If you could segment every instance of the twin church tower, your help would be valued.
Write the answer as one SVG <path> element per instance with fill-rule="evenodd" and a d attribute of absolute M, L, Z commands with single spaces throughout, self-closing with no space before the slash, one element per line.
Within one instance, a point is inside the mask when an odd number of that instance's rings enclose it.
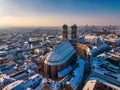
<path fill-rule="evenodd" d="M 74 46 L 76 47 L 77 34 L 77 25 L 75 24 L 71 26 L 71 40 Z M 68 39 L 68 27 L 65 23 L 65 25 L 63 25 L 62 36 L 62 41 L 67 41 Z"/>

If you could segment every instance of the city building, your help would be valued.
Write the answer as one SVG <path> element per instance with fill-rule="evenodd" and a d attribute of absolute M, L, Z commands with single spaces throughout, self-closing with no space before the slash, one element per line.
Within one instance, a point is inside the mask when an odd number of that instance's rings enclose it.
<path fill-rule="evenodd" d="M 76 60 L 76 51 L 72 45 L 70 41 L 66 41 L 62 43 L 55 46 L 48 56 L 46 58 L 44 62 L 44 72 L 46 77 L 53 79 L 55 79 L 55 80 L 63 77 L 70 73 L 74 64 Z"/>
<path fill-rule="evenodd" d="M 102 57 L 97 57 L 93 59 L 91 65 L 91 69 L 92 75 L 100 78 L 103 79 L 108 82 L 112 83 L 117 86 L 120 87 L 120 75 L 119 77 L 120 72 L 119 67 L 114 65 L 114 64 L 108 61 L 108 56 L 100 56 Z"/>
<path fill-rule="evenodd" d="M 82 90 L 119 90 L 119 87 L 116 86 L 109 83 L 105 82 L 101 80 L 96 80 L 96 78 L 88 80 L 86 84 L 85 85 Z"/>
<path fill-rule="evenodd" d="M 24 81 L 22 80 L 18 80 L 14 82 L 9 84 L 2 89 L 3 90 L 24 90 Z"/>
<path fill-rule="evenodd" d="M 20 71 L 19 71 L 10 75 L 10 78 L 14 78 L 16 80 L 24 79 L 29 77 L 35 74 L 34 71 L 28 70 L 22 70 Z"/>
<path fill-rule="evenodd" d="M 24 82 L 24 87 L 25 89 L 29 88 L 34 89 L 38 86 L 39 86 L 40 82 L 41 82 L 43 77 L 38 74 L 36 74 L 32 76 L 28 78 L 29 79 Z"/>
<path fill-rule="evenodd" d="M 89 53 L 91 56 L 91 58 L 96 57 L 96 56 L 105 52 L 107 52 L 111 50 L 113 48 L 107 44 L 102 44 L 104 45 L 101 45 L 91 50 Z"/>
<path fill-rule="evenodd" d="M 66 24 L 63 25 L 61 31 L 61 27 L 47 27 L 23 28 L 14 29 L 10 27 L 11 31 L 5 32 L 0 33 L 0 90 L 120 90 L 120 41 L 120 37 L 119 32 L 120 27 L 116 26 L 115 27 L 111 26 L 93 26 L 95 25 L 89 26 L 90 25 L 82 26 L 73 25 L 69 28 Z"/>
<path fill-rule="evenodd" d="M 89 60 L 89 55 L 90 49 L 86 44 L 78 43 L 77 44 L 77 55 L 82 58 L 86 60 Z"/>
<path fill-rule="evenodd" d="M 81 88 L 82 84 L 82 82 L 84 74 L 85 60 L 81 59 L 78 59 L 77 62 L 77 67 L 73 70 L 73 74 L 72 78 L 68 81 L 66 83 L 66 89 L 69 90 L 79 90 Z"/>
<path fill-rule="evenodd" d="M 5 74 L 0 73 L 0 90 L 7 85 L 15 81 L 15 79 L 11 78 Z"/>

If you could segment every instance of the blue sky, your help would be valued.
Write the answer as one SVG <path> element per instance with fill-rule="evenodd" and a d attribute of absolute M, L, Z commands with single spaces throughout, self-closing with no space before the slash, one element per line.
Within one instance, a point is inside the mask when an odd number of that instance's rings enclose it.
<path fill-rule="evenodd" d="M 87 25 L 85 24 L 92 25 L 107 25 L 111 24 L 116 25 L 120 25 L 120 0 L 0 0 L 0 20 L 1 18 L 0 25 L 6 26 L 9 25 L 15 26 L 13 25 L 24 26 L 52 26 L 57 25 L 55 26 L 61 25 L 65 23 L 69 25 L 75 23 L 79 25 Z"/>

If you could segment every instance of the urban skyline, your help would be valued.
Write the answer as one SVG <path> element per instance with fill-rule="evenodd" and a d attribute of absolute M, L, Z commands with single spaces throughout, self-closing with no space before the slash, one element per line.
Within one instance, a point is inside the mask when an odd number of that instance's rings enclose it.
<path fill-rule="evenodd" d="M 0 0 L 0 90 L 120 90 L 120 0 Z"/>

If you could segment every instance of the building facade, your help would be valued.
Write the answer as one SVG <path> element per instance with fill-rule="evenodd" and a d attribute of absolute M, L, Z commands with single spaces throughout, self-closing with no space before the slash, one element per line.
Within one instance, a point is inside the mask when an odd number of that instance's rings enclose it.
<path fill-rule="evenodd" d="M 62 41 L 64 41 L 68 40 L 68 27 L 65 23 L 65 25 L 63 25 L 62 36 Z"/>
<path fill-rule="evenodd" d="M 71 72 L 73 66 L 76 59 L 75 56 L 76 58 L 76 51 L 70 41 L 65 41 L 67 42 L 64 42 L 55 46 L 53 49 L 53 50 L 47 57 L 44 62 L 44 72 L 45 76 L 49 78 L 57 80 L 56 79 L 62 78 Z"/>
<path fill-rule="evenodd" d="M 71 26 L 71 39 L 74 46 L 76 49 L 76 45 L 77 35 L 77 25 L 75 24 Z"/>

